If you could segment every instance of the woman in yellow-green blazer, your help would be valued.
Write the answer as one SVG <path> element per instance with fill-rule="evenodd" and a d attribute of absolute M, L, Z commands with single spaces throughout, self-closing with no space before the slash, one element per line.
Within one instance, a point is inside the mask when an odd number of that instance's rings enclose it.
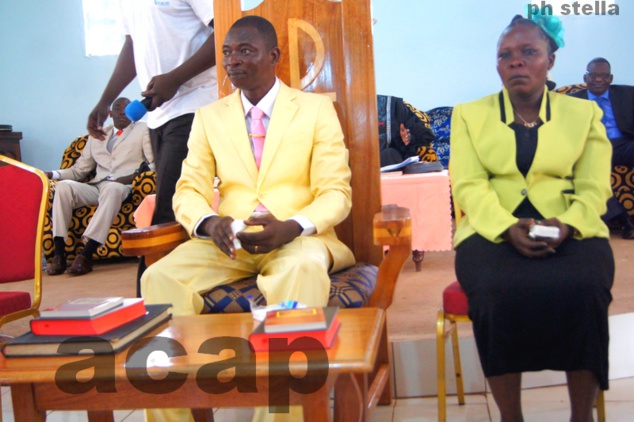
<path fill-rule="evenodd" d="M 592 404 L 599 388 L 608 388 L 608 331 L 607 310 L 612 298 L 610 292 L 614 275 L 614 261 L 608 239 L 609 231 L 600 217 L 606 210 L 606 201 L 611 196 L 610 177 L 611 146 L 601 121 L 602 111 L 594 104 L 548 91 L 545 85 L 547 74 L 554 64 L 554 52 L 562 43 L 559 19 L 546 16 L 531 20 L 517 16 L 500 36 L 497 52 L 497 69 L 504 86 L 501 92 L 455 107 L 452 116 L 450 174 L 455 201 L 464 214 L 455 232 L 456 274 L 468 297 L 470 316 L 483 370 L 504 421 L 523 421 L 520 396 L 522 372 L 548 369 L 566 371 L 570 394 L 572 421 L 592 420 Z M 529 237 L 534 224 L 555 232 L 552 236 Z"/>
<path fill-rule="evenodd" d="M 451 128 L 451 173 L 453 181 L 453 192 L 459 200 L 461 208 L 469 211 L 461 221 L 454 239 L 456 246 L 476 231 L 491 242 L 500 242 L 506 229 L 518 220 L 512 212 L 527 198 L 545 218 L 557 217 L 561 222 L 576 228 L 575 238 L 608 237 L 609 231 L 600 217 L 606 210 L 606 200 L 611 194 L 610 178 L 612 150 L 601 121 L 602 112 L 596 104 L 582 101 L 544 89 L 538 118 L 543 122 L 537 130 L 538 143 L 534 158 L 525 177 L 516 165 L 516 133 L 511 126 L 515 118 L 508 91 L 505 87 L 501 92 L 470 103 L 457 105 L 453 110 Z"/>

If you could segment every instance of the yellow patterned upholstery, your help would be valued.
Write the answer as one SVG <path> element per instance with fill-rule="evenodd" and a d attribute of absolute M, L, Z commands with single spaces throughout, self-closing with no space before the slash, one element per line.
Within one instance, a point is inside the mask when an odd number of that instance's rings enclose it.
<path fill-rule="evenodd" d="M 627 211 L 629 215 L 634 216 L 634 167 L 622 166 L 614 166 L 611 175 L 611 180 L 612 188 L 618 200 Z"/>
<path fill-rule="evenodd" d="M 614 166 L 611 175 L 611 185 L 617 199 L 627 211 L 629 215 L 634 216 L 634 167 L 624 166 Z M 569 95 L 587 87 L 585 84 L 574 84 L 572 85 L 563 86 L 553 91 Z"/>
<path fill-rule="evenodd" d="M 421 161 L 429 162 L 433 162 L 438 161 L 437 155 L 432 146 L 423 146 L 419 148 L 418 153 Z M 422 120 L 427 128 L 431 130 L 431 120 L 430 116 L 426 113 L 417 109 L 405 101 L 402 103 L 407 107 L 418 117 Z"/>
<path fill-rule="evenodd" d="M 573 84 L 560 87 L 553 90 L 553 92 L 556 92 L 568 95 L 586 88 L 586 84 L 584 83 L 580 83 L 582 84 Z"/>
<path fill-rule="evenodd" d="M 105 245 L 99 248 L 93 257 L 97 259 L 123 257 L 120 232 L 135 227 L 133 216 L 135 210 L 146 196 L 155 193 L 155 171 L 147 171 L 137 176 L 132 183 L 132 193 L 124 202 L 121 209 L 109 231 Z M 69 232 L 69 236 L 66 242 L 66 253 L 68 259 L 72 259 L 84 249 L 81 237 L 95 211 L 96 207 L 82 207 L 74 210 Z M 55 190 L 56 181 L 50 181 L 49 200 L 45 222 L 45 230 L 43 240 L 43 250 L 47 262 L 51 261 L 54 254 L 51 211 Z M 61 169 L 69 168 L 79 158 L 88 139 L 88 134 L 75 139 L 65 151 L 62 158 Z M 92 174 L 85 180 L 91 180 Z"/>

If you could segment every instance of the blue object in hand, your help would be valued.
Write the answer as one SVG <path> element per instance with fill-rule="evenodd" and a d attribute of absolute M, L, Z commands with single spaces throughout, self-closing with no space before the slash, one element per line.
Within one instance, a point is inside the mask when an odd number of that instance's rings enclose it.
<path fill-rule="evenodd" d="M 135 100 L 131 102 L 126 106 L 125 111 L 126 116 L 131 120 L 135 122 L 139 120 L 147 113 L 148 109 L 151 105 L 152 99 L 150 98 L 145 98 L 141 101 Z"/>

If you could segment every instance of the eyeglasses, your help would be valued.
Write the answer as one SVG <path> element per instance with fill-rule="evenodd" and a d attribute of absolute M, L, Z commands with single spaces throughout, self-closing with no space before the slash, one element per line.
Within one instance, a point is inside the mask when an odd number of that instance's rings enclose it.
<path fill-rule="evenodd" d="M 612 74 L 608 73 L 594 73 L 586 72 L 586 74 L 590 80 L 596 80 L 597 78 L 601 78 L 602 80 L 606 80 L 610 78 Z"/>

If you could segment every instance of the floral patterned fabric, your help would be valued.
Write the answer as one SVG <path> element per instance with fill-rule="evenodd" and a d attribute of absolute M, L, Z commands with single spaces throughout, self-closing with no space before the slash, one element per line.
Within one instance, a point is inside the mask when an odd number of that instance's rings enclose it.
<path fill-rule="evenodd" d="M 453 107 L 437 107 L 426 112 L 430 119 L 431 128 L 436 137 L 432 143 L 433 148 L 438 156 L 438 161 L 440 161 L 445 169 L 447 169 L 449 162 L 450 140 L 450 124 Z"/>

